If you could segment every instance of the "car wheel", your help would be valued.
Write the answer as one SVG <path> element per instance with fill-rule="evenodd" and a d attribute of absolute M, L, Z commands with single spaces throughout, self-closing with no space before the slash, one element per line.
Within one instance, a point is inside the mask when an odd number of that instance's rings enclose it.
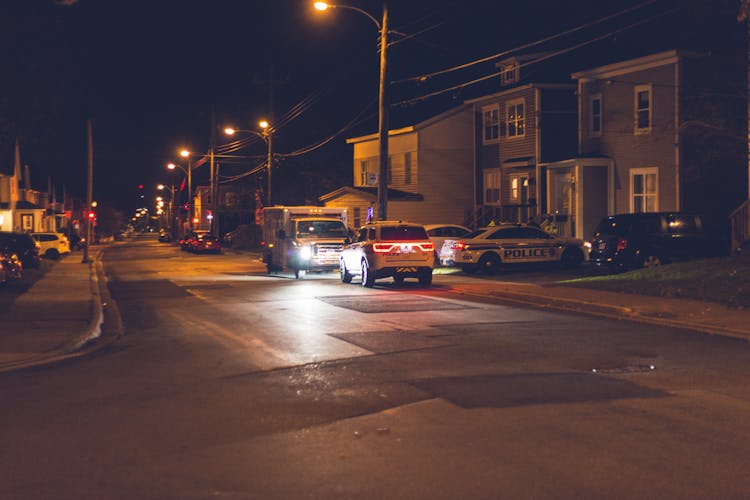
<path fill-rule="evenodd" d="M 363 259 L 361 265 L 361 284 L 365 287 L 370 288 L 374 286 L 374 277 L 371 273 L 367 261 Z"/>
<path fill-rule="evenodd" d="M 345 283 L 351 283 L 352 279 L 352 276 L 348 271 L 346 267 L 345 263 L 343 259 L 341 259 L 340 262 L 340 277 L 342 282 Z"/>
<path fill-rule="evenodd" d="M 55 249 L 48 249 L 45 253 L 45 257 L 52 259 L 58 259 L 60 256 L 59 252 Z"/>
<path fill-rule="evenodd" d="M 561 263 L 563 267 L 570 268 L 575 268 L 580 266 L 584 258 L 583 253 L 579 249 L 575 248 L 567 248 L 563 253 L 561 257 Z"/>
<path fill-rule="evenodd" d="M 483 273 L 489 275 L 493 275 L 499 273 L 501 265 L 500 259 L 493 253 L 487 253 L 481 257 L 478 263 L 479 269 L 481 269 Z"/>
<path fill-rule="evenodd" d="M 654 255 L 647 255 L 643 259 L 642 263 L 642 267 L 647 268 L 652 268 L 657 267 L 663 264 L 662 260 L 658 256 Z"/>
<path fill-rule="evenodd" d="M 432 270 L 424 270 L 420 271 L 418 279 L 419 285 L 423 287 L 429 287 L 432 285 L 432 281 L 433 277 Z"/>

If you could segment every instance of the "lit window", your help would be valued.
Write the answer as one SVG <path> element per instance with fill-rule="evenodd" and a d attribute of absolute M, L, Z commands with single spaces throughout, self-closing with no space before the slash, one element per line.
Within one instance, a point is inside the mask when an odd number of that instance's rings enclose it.
<path fill-rule="evenodd" d="M 525 135 L 525 110 L 524 99 L 510 101 L 507 105 L 507 137 L 519 137 Z"/>
<path fill-rule="evenodd" d="M 635 213 L 644 212 L 654 212 L 658 211 L 658 172 L 657 168 L 639 168 L 630 170 L 631 190 L 631 212 Z"/>
<path fill-rule="evenodd" d="M 499 169 L 494 169 L 492 170 L 488 170 L 484 172 L 484 204 L 500 204 L 500 173 Z"/>

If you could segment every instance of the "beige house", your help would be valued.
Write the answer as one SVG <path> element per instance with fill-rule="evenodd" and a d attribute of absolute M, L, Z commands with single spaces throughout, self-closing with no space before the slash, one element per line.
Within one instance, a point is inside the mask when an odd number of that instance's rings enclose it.
<path fill-rule="evenodd" d="M 389 131 L 389 156 L 388 209 L 389 219 L 410 221 L 424 224 L 441 223 L 463 224 L 472 213 L 475 189 L 474 138 L 475 130 L 472 106 L 462 105 L 412 126 Z M 366 222 L 369 212 L 377 220 L 378 152 L 378 135 L 374 134 L 347 139 L 347 143 L 353 145 L 353 185 L 340 188 L 319 198 L 325 206 L 349 208 L 350 226 L 358 227 Z"/>
<path fill-rule="evenodd" d="M 740 103 L 732 100 L 732 80 L 727 77 L 726 61 L 708 54 L 688 53 L 672 50 L 574 73 L 571 77 L 578 81 L 578 157 L 546 163 L 548 211 L 565 215 L 561 233 L 588 239 L 603 216 L 619 213 L 666 211 L 686 211 L 702 214 L 709 225 L 719 233 L 725 231 L 731 211 L 741 203 L 747 183 L 746 154 L 740 142 L 732 138 L 731 131 L 741 129 L 744 116 Z"/>

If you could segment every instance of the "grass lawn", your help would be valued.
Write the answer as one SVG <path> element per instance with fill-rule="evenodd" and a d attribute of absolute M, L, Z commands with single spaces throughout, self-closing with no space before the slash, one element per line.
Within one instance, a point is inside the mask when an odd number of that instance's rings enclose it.
<path fill-rule="evenodd" d="M 715 302 L 739 309 L 750 308 L 750 258 L 746 257 L 726 257 L 679 262 L 648 269 L 640 269 L 624 273 L 583 278 L 558 282 L 563 285 L 664 297 L 680 297 Z"/>

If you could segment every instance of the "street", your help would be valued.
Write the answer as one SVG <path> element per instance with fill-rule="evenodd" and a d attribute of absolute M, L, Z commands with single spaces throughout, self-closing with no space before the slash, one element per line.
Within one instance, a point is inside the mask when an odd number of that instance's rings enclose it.
<path fill-rule="evenodd" d="M 746 341 L 671 328 L 517 307 L 468 294 L 500 280 L 543 279 L 550 271 L 534 269 L 490 278 L 459 273 L 435 274 L 432 288 L 420 288 L 414 280 L 398 287 L 383 279 L 372 290 L 339 281 L 338 273 L 310 274 L 298 281 L 289 272 L 268 276 L 262 263 L 241 252 L 227 251 L 221 255 L 194 255 L 146 236 L 106 249 L 103 258 L 112 298 L 117 302 L 126 334 L 117 342 L 92 356 L 43 368 L 0 374 L 0 498 L 9 498 L 667 498 L 750 498 L 750 425 L 750 348 Z"/>

